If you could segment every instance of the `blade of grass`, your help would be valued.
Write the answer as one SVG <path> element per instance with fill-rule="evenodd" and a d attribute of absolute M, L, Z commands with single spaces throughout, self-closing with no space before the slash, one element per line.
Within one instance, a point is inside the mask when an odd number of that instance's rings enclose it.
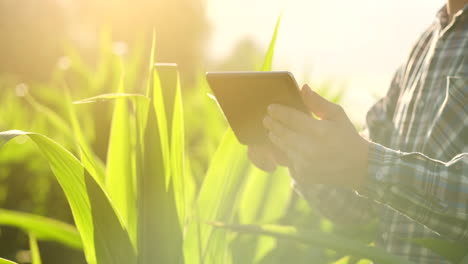
<path fill-rule="evenodd" d="M 185 220 L 185 210 L 184 167 L 184 121 L 182 95 L 179 74 L 176 64 L 166 63 L 156 63 L 155 66 L 160 81 L 159 86 L 154 88 L 160 90 L 159 94 L 161 94 L 165 107 L 164 112 L 166 116 L 167 124 L 167 138 L 170 145 L 169 148 L 169 171 L 170 175 L 166 179 L 166 185 L 172 183 L 179 219 L 180 227 L 182 230 Z M 157 116 L 158 120 L 161 117 Z"/>
<path fill-rule="evenodd" d="M 468 246 L 466 243 L 449 241 L 439 239 L 431 238 L 415 238 L 410 240 L 413 243 L 429 249 L 438 254 L 444 257 L 454 263 L 459 263 L 468 252 Z"/>
<path fill-rule="evenodd" d="M 113 99 L 117 99 L 128 98 L 130 99 L 135 98 L 138 100 L 144 100 L 149 101 L 149 97 L 146 96 L 141 94 L 129 93 L 125 93 L 121 92 L 123 93 L 113 93 L 103 94 L 88 98 L 72 102 L 74 103 L 72 104 L 86 104 L 91 103 L 104 102 Z"/>
<path fill-rule="evenodd" d="M 121 93 L 104 94 L 74 102 L 76 104 L 80 104 L 100 102 L 115 100 L 116 104 L 114 110 L 108 154 L 106 182 L 106 188 L 115 206 L 122 215 L 123 222 L 127 228 L 130 237 L 135 248 L 137 243 L 137 229 L 136 194 L 136 176 L 132 162 L 136 162 L 137 156 L 136 144 L 139 139 L 136 135 L 137 130 L 131 128 L 132 122 L 138 123 L 138 119 L 145 118 L 148 110 L 149 98 L 140 94 Z M 135 120 L 131 119 L 132 114 L 129 108 L 127 99 L 131 101 L 135 115 Z M 145 123 L 141 123 L 137 126 L 143 127 Z M 123 87 L 118 89 L 123 91 Z M 142 142 L 137 143 L 142 145 Z"/>
<path fill-rule="evenodd" d="M 7 131 L 0 133 L 0 137 L 4 143 L 8 140 L 21 135 L 27 135 L 35 142 L 41 152 L 48 160 L 50 165 L 66 196 L 75 219 L 75 223 L 82 237 L 85 254 L 88 262 L 93 264 L 96 263 L 93 234 L 93 227 L 90 212 L 90 203 L 84 183 L 84 172 L 83 168 L 79 162 L 73 155 L 54 142 L 44 136 L 29 133 L 21 131 Z"/>
<path fill-rule="evenodd" d="M 271 223 L 279 219 L 284 213 L 291 195 L 290 179 L 285 168 L 278 169 L 275 173 L 271 174 L 262 171 L 256 168 L 252 167 L 250 172 L 244 189 L 241 198 L 239 210 L 239 217 L 240 223 L 248 224 L 259 223 Z"/>
<path fill-rule="evenodd" d="M 155 64 L 155 66 L 152 71 L 152 88 L 150 96 L 153 104 L 152 108 L 155 114 L 156 126 L 158 133 L 158 138 L 160 141 L 160 149 L 162 157 L 163 165 L 166 172 L 165 177 L 165 184 L 167 190 L 169 187 L 171 173 L 170 169 L 171 167 L 169 162 L 170 158 L 170 154 L 169 137 L 168 135 L 169 131 L 169 125 L 167 121 L 167 116 L 165 103 L 164 98 L 163 90 L 160 78 Z"/>
<path fill-rule="evenodd" d="M 138 264 L 155 263 L 176 263 L 182 254 L 181 244 L 182 240 L 182 235 L 177 214 L 177 209 L 172 186 L 170 180 L 170 163 L 168 133 L 168 127 L 161 84 L 156 69 L 152 67 L 150 83 L 148 87 L 148 95 L 153 101 L 150 105 L 147 115 L 147 121 L 143 123 L 139 117 L 138 125 L 144 124 L 146 127 L 138 127 L 138 136 L 143 135 L 143 139 L 138 139 L 137 149 L 140 154 L 137 159 L 137 197 L 138 219 Z M 157 249 L 153 245 L 158 245 Z"/>
<path fill-rule="evenodd" d="M 106 189 L 115 206 L 119 211 L 133 241 L 136 243 L 136 199 L 135 192 L 136 188 L 134 171 L 132 166 L 135 158 L 134 147 L 135 143 L 133 133 L 131 126 L 131 117 L 127 100 L 116 100 L 115 103 L 113 115 L 107 154 Z M 118 91 L 120 93 L 124 93 L 124 78 L 122 76 Z"/>
<path fill-rule="evenodd" d="M 81 129 L 79 122 L 78 116 L 70 95 L 67 88 L 66 90 L 65 97 L 68 103 L 66 104 L 70 121 L 72 125 L 76 143 L 80 152 L 80 158 L 85 168 L 98 182 L 103 183 L 105 179 L 105 171 L 104 166 L 99 158 L 95 154 L 92 149 L 85 137 Z"/>
<path fill-rule="evenodd" d="M 185 203 L 185 178 L 186 176 L 184 172 L 185 165 L 184 164 L 185 157 L 184 127 L 184 120 L 183 109 L 182 94 L 180 86 L 179 77 L 177 76 L 176 92 L 174 100 L 172 118 L 171 147 L 171 151 L 172 179 L 176 204 L 179 218 L 180 227 L 182 230 L 185 223 L 186 208 Z"/>
<path fill-rule="evenodd" d="M 240 224 L 260 224 L 273 223 L 281 218 L 285 214 L 291 195 L 290 178 L 285 168 L 280 168 L 274 173 L 266 173 L 252 166 L 248 175 L 244 175 L 247 179 L 239 200 L 239 206 L 237 210 Z M 250 236 L 247 238 L 239 234 L 231 243 L 232 249 L 240 249 L 236 252 L 232 254 L 241 255 L 243 263 L 254 263 L 260 259 L 275 247 L 275 241 L 271 238 Z M 246 246 L 246 240 L 250 246 Z"/>
<path fill-rule="evenodd" d="M 17 263 L 12 261 L 1 258 L 0 259 L 0 264 L 17 264 Z"/>
<path fill-rule="evenodd" d="M 74 226 L 52 219 L 36 215 L 2 209 L 0 209 L 0 225 L 11 226 L 19 228 L 32 234 L 40 240 L 49 241 L 55 241 L 75 249 L 82 249 L 82 245 L 80 235 Z"/>
<path fill-rule="evenodd" d="M 159 136 L 159 131 L 153 107 L 150 107 L 144 136 L 143 145 L 144 152 L 139 163 L 140 167 L 137 179 L 138 227 L 138 246 L 139 258 L 138 263 L 142 264 L 151 263 L 174 263 L 178 255 L 174 243 L 180 243 L 181 237 L 175 203 L 171 190 L 166 188 L 166 180 L 168 172 L 164 163 L 161 142 Z M 158 245 L 157 249 L 153 245 Z"/>
<path fill-rule="evenodd" d="M 30 233 L 29 236 L 29 241 L 31 256 L 32 260 L 32 264 L 40 264 L 42 263 L 40 253 L 38 244 L 35 235 Z"/>
<path fill-rule="evenodd" d="M 281 20 L 282 15 L 280 15 L 277 20 L 273 35 L 269 45 L 269 47 L 266 54 L 264 58 L 263 64 L 260 70 L 263 71 L 271 71 L 272 67 L 274 53 L 277 37 Z"/>
<path fill-rule="evenodd" d="M 47 116 L 48 121 L 57 129 L 62 133 L 67 136 L 67 139 L 73 139 L 72 132 L 70 128 L 68 123 L 58 114 L 54 111 L 45 105 L 40 103 L 32 96 L 28 94 L 28 95 L 25 96 L 26 99 L 38 113 L 40 113 L 45 116 Z"/>
<path fill-rule="evenodd" d="M 245 174 L 248 166 L 245 150 L 236 140 L 232 131 L 228 131 L 225 135 L 212 160 L 196 202 L 195 217 L 189 224 L 187 230 L 187 234 L 184 243 L 184 251 L 185 259 L 191 263 L 224 263 L 226 255 L 227 241 L 225 234 L 221 232 L 215 232 L 212 226 L 203 223 L 210 219 L 223 219 L 220 221 L 227 221 L 232 217 L 236 204 L 237 196 L 245 178 Z"/>
<path fill-rule="evenodd" d="M 366 246 L 357 241 L 323 232 L 319 231 L 305 230 L 298 230 L 294 227 L 290 226 L 266 225 L 234 225 L 217 222 L 210 222 L 213 226 L 238 232 L 261 235 L 271 236 L 280 239 L 285 239 L 298 242 L 303 244 L 331 249 L 358 257 L 374 260 L 378 263 L 387 264 L 393 264 L 395 263 L 406 264 L 412 263 L 397 256 L 392 255 L 379 248 Z"/>
<path fill-rule="evenodd" d="M 112 208 L 112 205 L 106 194 L 94 177 L 93 177 L 86 171 L 81 163 L 69 152 L 54 141 L 43 135 L 15 130 L 15 131 L 0 132 L 0 146 L 8 139 L 18 136 L 24 135 L 29 137 L 36 145 L 48 162 L 52 170 L 64 192 L 70 205 L 74 219 L 82 239 L 87 262 L 91 264 L 102 263 L 135 263 L 135 253 L 127 233 L 121 223 L 118 212 Z"/>

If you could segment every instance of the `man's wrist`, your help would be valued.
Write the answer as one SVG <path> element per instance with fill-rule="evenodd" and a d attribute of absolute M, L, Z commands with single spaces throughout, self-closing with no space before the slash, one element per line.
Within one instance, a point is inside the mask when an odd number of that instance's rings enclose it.
<path fill-rule="evenodd" d="M 356 189 L 360 195 L 368 197 L 377 200 L 382 200 L 391 185 L 395 183 L 395 178 L 391 176 L 392 174 L 388 172 L 388 167 L 397 162 L 400 156 L 400 152 L 392 149 L 387 148 L 377 143 L 369 142 L 368 148 L 367 165 L 367 170 L 365 179 L 358 189 Z"/>

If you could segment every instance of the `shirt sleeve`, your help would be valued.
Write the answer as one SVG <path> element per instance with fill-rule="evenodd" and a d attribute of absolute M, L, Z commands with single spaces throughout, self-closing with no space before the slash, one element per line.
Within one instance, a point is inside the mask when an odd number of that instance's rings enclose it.
<path fill-rule="evenodd" d="M 321 214 L 337 224 L 348 225 L 355 225 L 368 224 L 378 216 L 378 210 L 382 205 L 378 204 L 373 200 L 359 195 L 353 190 L 326 185 L 300 186 L 296 184 L 294 187 L 308 202 L 313 207 L 317 209 Z M 386 96 L 372 106 L 367 115 L 367 125 L 362 133 L 364 137 L 386 144 L 390 134 L 394 131 L 392 119 L 395 107 L 397 101 L 400 93 L 400 80 L 401 70 L 399 69 L 394 76 Z"/>
<path fill-rule="evenodd" d="M 387 205 L 418 222 L 423 224 L 441 235 L 453 240 L 468 240 L 468 153 L 462 153 L 456 156 L 450 161 L 446 163 L 432 159 L 420 153 L 406 153 L 390 149 L 375 143 L 371 143 L 369 151 L 368 166 L 368 175 L 365 185 L 359 190 L 359 194 Z"/>
<path fill-rule="evenodd" d="M 383 145 L 387 146 L 390 144 L 389 140 L 390 140 L 395 130 L 395 126 L 393 120 L 395 110 L 398 99 L 402 91 L 400 83 L 402 72 L 402 67 L 396 71 L 396 72 L 392 80 L 391 85 L 385 97 L 381 99 L 371 107 L 367 114 L 366 119 L 366 126 L 367 138 L 375 142 L 378 142 Z"/>
<path fill-rule="evenodd" d="M 365 225 L 371 223 L 376 217 L 377 204 L 373 200 L 357 195 L 353 190 L 342 188 L 334 187 L 327 185 L 318 184 L 305 188 L 294 183 L 293 184 L 294 188 L 305 198 L 307 202 L 323 216 L 331 220 L 333 223 L 345 226 Z"/>

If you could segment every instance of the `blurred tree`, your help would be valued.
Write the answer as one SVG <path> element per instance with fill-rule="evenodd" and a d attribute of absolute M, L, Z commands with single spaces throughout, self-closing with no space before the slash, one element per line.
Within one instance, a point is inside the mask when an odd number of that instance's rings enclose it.
<path fill-rule="evenodd" d="M 55 64 L 57 57 L 62 54 L 62 42 L 66 33 L 63 14 L 60 6 L 56 0 L 45 0 L 39 1 L 29 0 L 18 1 L 4 0 L 0 0 L 0 33 L 1 37 L 0 46 L 0 72 L 14 73 L 27 80 L 34 79 L 38 79 L 43 80 L 48 78 L 51 69 Z"/>
<path fill-rule="evenodd" d="M 204 49 L 206 42 L 208 30 L 208 24 L 205 15 L 204 1 L 198 0 L 122 0 L 118 1 L 110 0 L 86 0 L 82 2 L 82 15 L 87 14 L 92 24 L 103 25 L 111 27 L 114 38 L 129 43 L 131 48 L 135 41 L 142 41 L 149 44 L 154 29 L 156 33 L 156 60 L 163 62 L 174 62 L 178 64 L 185 78 L 193 81 L 194 76 L 204 57 L 205 53 Z M 147 51 L 150 48 L 148 44 Z"/>
<path fill-rule="evenodd" d="M 40 1 L 26 0 L 20 1 L 0 0 L 0 33 L 2 37 L 0 44 L 0 72 L 14 73 L 20 75 L 23 80 L 35 80 L 47 78 L 58 59 L 63 53 L 63 43 L 70 43 L 75 47 L 79 48 L 81 53 L 85 55 L 88 62 L 94 62 L 99 55 L 99 39 L 103 28 L 111 28 L 113 40 L 125 42 L 130 50 L 143 42 L 146 46 L 146 51 L 141 54 L 149 54 L 152 33 L 155 28 L 157 39 L 157 61 L 178 63 L 186 81 L 193 81 L 197 68 L 201 65 L 205 55 L 205 46 L 209 29 L 203 0 L 60 0 L 44 0 Z"/>

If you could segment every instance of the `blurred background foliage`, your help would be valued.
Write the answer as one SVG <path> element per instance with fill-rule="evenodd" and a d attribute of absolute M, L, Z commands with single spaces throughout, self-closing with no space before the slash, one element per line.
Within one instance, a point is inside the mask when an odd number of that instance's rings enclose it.
<path fill-rule="evenodd" d="M 60 57 L 64 55 L 64 50 L 69 44 L 78 50 L 86 62 L 94 63 L 99 56 L 99 40 L 103 28 L 109 29 L 112 33 L 112 39 L 117 42 L 114 48 L 119 49 L 121 53 L 140 45 L 144 45 L 145 54 L 149 54 L 152 33 L 155 28 L 158 41 L 158 52 L 160 61 L 169 61 L 178 63 L 184 74 L 186 80 L 192 80 L 206 53 L 204 49 L 209 31 L 209 26 L 205 14 L 204 0 L 138 0 L 134 1 L 124 0 L 115 1 L 105 0 L 48 0 L 40 1 L 24 0 L 20 1 L 0 0 L 0 29 L 2 36 L 2 40 L 0 44 L 0 71 L 14 73 L 27 81 L 46 80 Z"/>
<path fill-rule="evenodd" d="M 205 2 L 201 0 L 122 0 L 118 1 L 102 0 L 61 0 L 23 1 L 0 0 L 0 98 L 0 131 L 15 129 L 44 133 L 78 155 L 76 140 L 73 136 L 64 99 L 68 92 L 75 101 L 98 94 L 115 92 L 122 73 L 125 77 L 126 91 L 143 93 L 145 87 L 150 40 L 154 29 L 156 37 L 156 60 L 160 62 L 176 62 L 180 68 L 184 98 L 187 153 L 196 188 L 200 186 L 210 161 L 227 126 L 215 103 L 205 95 L 210 91 L 203 75 L 208 63 L 217 70 L 256 70 L 261 64 L 264 51 L 258 49 L 250 39 L 244 39 L 238 43 L 231 56 L 220 62 L 208 62 L 206 44 L 210 29 L 205 14 Z M 25 144 L 25 138 L 19 137 L 0 151 L 0 207 L 42 215 L 72 223 L 70 209 L 48 166 L 31 145 Z M 231 247 L 234 263 L 244 263 L 254 255 L 257 263 L 326 263 L 341 259 L 341 263 L 354 263 L 359 261 L 351 258 L 343 260 L 344 256 L 328 250 L 315 249 L 287 241 L 277 241 L 271 238 L 261 238 L 265 250 L 249 249 L 249 244 L 257 244 L 254 235 L 232 234 Z M 264 223 L 285 224 L 337 233 L 370 242 L 371 229 L 340 229 L 313 211 L 300 196 L 292 192 L 281 218 L 264 218 Z M 105 162 L 112 111 L 111 102 L 76 106 L 85 136 L 99 159 Z M 0 227 L 0 256 L 23 263 L 29 263 L 28 238 L 24 233 L 12 228 Z M 52 242 L 40 242 L 43 263 L 84 263 L 83 254 Z M 331 84 L 327 83 L 317 89 L 336 102 L 340 100 L 340 94 L 328 93 Z"/>

